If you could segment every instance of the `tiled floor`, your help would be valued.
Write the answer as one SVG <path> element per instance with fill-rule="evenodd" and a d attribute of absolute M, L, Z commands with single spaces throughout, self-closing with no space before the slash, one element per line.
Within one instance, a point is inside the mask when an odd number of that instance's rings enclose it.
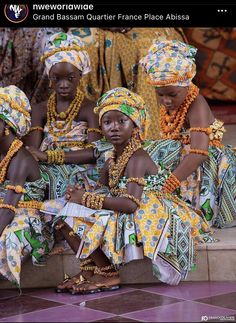
<path fill-rule="evenodd" d="M 131 285 L 123 286 L 120 290 L 113 292 L 104 292 L 91 295 L 86 295 L 56 294 L 53 289 L 24 290 L 21 296 L 17 296 L 17 290 L 0 290 L 0 322 L 190 322 L 213 321 L 221 322 L 236 321 L 236 282 L 183 282 L 176 286 L 169 286 L 161 283 L 148 285 Z M 15 297 L 10 300 L 9 297 Z"/>

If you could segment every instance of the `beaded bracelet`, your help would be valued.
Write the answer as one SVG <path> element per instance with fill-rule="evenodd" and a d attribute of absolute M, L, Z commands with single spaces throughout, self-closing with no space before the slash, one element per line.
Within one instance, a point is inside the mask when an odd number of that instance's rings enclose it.
<path fill-rule="evenodd" d="M 20 200 L 17 205 L 17 208 L 27 208 L 36 209 L 40 210 L 42 207 L 43 202 L 35 200 L 25 201 Z M 0 199 L 0 204 L 3 203 L 3 199 Z"/>
<path fill-rule="evenodd" d="M 0 204 L 0 208 L 2 208 L 9 209 L 15 213 L 16 213 L 17 210 L 16 207 L 13 206 L 9 204 Z"/>
<path fill-rule="evenodd" d="M 192 149 L 192 147 L 189 151 L 189 153 L 191 153 L 203 155 L 208 156 L 208 154 L 209 154 L 207 150 L 197 149 Z"/>
<path fill-rule="evenodd" d="M 29 133 L 36 130 L 44 132 L 44 129 L 43 128 L 39 126 L 34 126 L 36 127 L 31 127 L 29 131 Z"/>
<path fill-rule="evenodd" d="M 86 144 L 84 145 L 84 149 L 91 148 L 95 148 L 95 145 L 91 143 Z"/>
<path fill-rule="evenodd" d="M 93 132 L 97 133 L 102 134 L 102 133 L 101 129 L 97 128 L 88 128 L 87 131 L 87 133 Z"/>
<path fill-rule="evenodd" d="M 87 192 L 85 192 L 82 197 L 82 199 L 81 204 L 89 208 L 96 209 L 102 209 L 105 197 L 105 194 L 99 194 Z"/>
<path fill-rule="evenodd" d="M 96 202 L 97 204 L 96 203 L 95 208 L 101 210 L 103 208 L 103 204 L 106 196 L 105 194 L 98 194 L 100 195 L 96 195 L 100 198 L 97 198 Z"/>
<path fill-rule="evenodd" d="M 82 196 L 81 204 L 84 206 L 86 206 L 86 201 L 87 197 L 90 193 L 89 192 L 85 192 Z"/>
<path fill-rule="evenodd" d="M 171 193 L 175 191 L 180 185 L 181 184 L 178 178 L 172 173 L 171 173 L 169 177 L 168 177 L 164 183 L 162 190 L 163 192 L 167 193 Z"/>
<path fill-rule="evenodd" d="M 42 206 L 43 202 L 35 200 L 31 200 L 29 201 L 19 201 L 18 203 L 18 207 L 21 208 L 29 208 L 36 209 L 40 210 Z"/>
<path fill-rule="evenodd" d="M 128 177 L 127 184 L 131 182 L 134 182 L 138 184 L 138 185 L 145 186 L 146 182 L 144 178 L 138 178 L 130 177 L 129 179 Z"/>
<path fill-rule="evenodd" d="M 17 186 L 11 185 L 6 185 L 6 189 L 9 190 L 7 189 L 11 190 L 16 191 L 14 192 L 19 194 L 21 193 L 25 194 L 26 192 L 26 190 L 20 185 L 15 185 Z"/>
<path fill-rule="evenodd" d="M 97 197 L 95 193 L 91 193 L 90 207 L 92 208 L 96 208 L 95 207 L 97 200 L 97 198 L 98 194 Z"/>
<path fill-rule="evenodd" d="M 94 193 L 90 193 L 87 195 L 86 202 L 86 207 L 90 208 L 91 206 L 91 202 L 93 195 L 92 194 Z"/>
<path fill-rule="evenodd" d="M 128 194 L 124 194 L 121 196 L 129 199 L 134 202 L 137 206 L 140 206 L 140 201 L 132 195 Z"/>
<path fill-rule="evenodd" d="M 212 133 L 212 129 L 210 127 L 206 128 L 197 127 L 193 127 L 189 129 L 190 132 L 194 132 L 192 131 L 197 132 L 204 132 L 208 135 Z"/>
<path fill-rule="evenodd" d="M 59 150 L 47 150 L 47 163 L 50 164 L 60 164 L 58 165 L 64 164 L 65 158 L 65 151 L 61 149 Z"/>

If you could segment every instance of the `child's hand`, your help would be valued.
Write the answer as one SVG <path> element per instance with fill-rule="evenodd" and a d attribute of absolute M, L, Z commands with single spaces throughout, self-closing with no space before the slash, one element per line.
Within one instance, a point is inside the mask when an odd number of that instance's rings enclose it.
<path fill-rule="evenodd" d="M 68 186 L 67 189 L 65 197 L 69 202 L 77 203 L 80 204 L 82 199 L 82 196 L 85 192 L 85 190 L 81 189 L 80 186 L 74 185 L 76 186 Z"/>

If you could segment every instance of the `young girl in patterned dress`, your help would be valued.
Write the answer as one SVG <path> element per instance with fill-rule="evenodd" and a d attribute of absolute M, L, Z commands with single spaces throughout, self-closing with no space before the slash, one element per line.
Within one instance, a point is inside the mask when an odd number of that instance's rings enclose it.
<path fill-rule="evenodd" d="M 160 112 L 161 139 L 154 142 L 147 148 L 147 152 L 152 155 L 155 162 L 162 162 L 172 173 L 172 177 L 175 178 L 175 184 L 170 192 L 177 193 L 182 199 L 203 212 L 210 225 L 220 228 L 234 225 L 236 220 L 236 155 L 232 148 L 222 145 L 222 139 L 225 129 L 222 122 L 214 117 L 209 106 L 203 96 L 199 94 L 199 89 L 191 82 L 196 73 L 195 56 L 198 49 L 194 47 L 177 40 L 159 40 L 154 41 L 147 54 L 140 62 L 146 72 L 148 83 L 154 86 L 162 104 Z"/>
<path fill-rule="evenodd" d="M 98 176 L 96 168 L 96 155 L 94 155 L 95 146 L 91 143 L 101 138 L 101 131 L 99 128 L 97 116 L 93 113 L 94 103 L 86 98 L 80 88 L 80 84 L 82 76 L 90 72 L 91 68 L 90 59 L 82 41 L 78 37 L 61 32 L 52 35 L 49 39 L 41 59 L 45 64 L 47 74 L 51 82 L 51 86 L 54 91 L 51 95 L 48 100 L 42 102 L 32 108 L 32 125 L 29 136 L 25 137 L 25 142 L 36 159 L 40 161 L 40 168 L 44 170 L 47 174 L 46 178 L 49 189 L 49 199 L 56 198 L 63 196 L 68 184 L 78 183 L 92 185 L 96 182 Z"/>
<path fill-rule="evenodd" d="M 113 144 L 114 148 L 104 166 L 96 191 L 87 192 L 77 187 L 68 187 L 66 197 L 67 202 L 64 206 L 56 201 L 49 201 L 44 203 L 42 210 L 55 215 L 55 228 L 61 232 L 76 253 L 80 260 L 82 270 L 78 278 L 70 288 L 71 294 L 82 293 L 91 293 L 120 288 L 120 281 L 118 270 L 119 266 L 132 260 L 147 257 L 152 261 L 154 274 L 163 282 L 175 285 L 185 278 L 194 264 L 194 243 L 204 242 L 204 235 L 207 239 L 209 229 L 208 224 L 203 217 L 187 206 L 184 202 L 168 193 L 175 183 L 175 179 L 172 174 L 154 163 L 147 153 L 142 149 L 142 142 L 147 134 L 148 120 L 147 110 L 143 100 L 140 96 L 124 88 L 116 88 L 107 92 L 98 101 L 94 111 L 99 114 L 99 120 L 104 136 Z M 68 285 L 60 284 L 61 289 L 68 289 Z"/>
<path fill-rule="evenodd" d="M 22 262 L 27 256 L 31 255 L 33 263 L 38 265 L 42 265 L 42 257 L 51 249 L 52 236 L 45 226 L 43 225 L 39 210 L 45 193 L 46 185 L 37 163 L 29 152 L 24 148 L 21 137 L 27 134 L 31 125 L 30 106 L 29 101 L 24 93 L 20 89 L 12 85 L 0 89 L 0 196 L 0 274 L 18 286 L 20 285 L 20 280 L 21 266 Z"/>

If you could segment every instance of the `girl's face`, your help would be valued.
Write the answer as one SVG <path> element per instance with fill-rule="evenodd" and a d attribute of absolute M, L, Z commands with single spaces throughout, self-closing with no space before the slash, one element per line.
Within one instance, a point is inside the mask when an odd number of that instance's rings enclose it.
<path fill-rule="evenodd" d="M 70 98 L 74 97 L 81 78 L 81 73 L 75 66 L 71 64 L 66 62 L 61 62 L 63 63 L 58 63 L 54 65 L 53 66 L 50 70 L 49 74 L 49 78 L 52 84 L 52 87 L 56 92 L 59 96 L 66 98 Z"/>
<path fill-rule="evenodd" d="M 186 96 L 188 91 L 188 87 L 172 86 L 167 86 L 163 87 L 160 87 L 156 88 L 156 92 L 159 97 L 160 103 L 166 107 L 166 109 L 170 110 L 174 110 L 178 109 L 185 99 Z"/>
<path fill-rule="evenodd" d="M 113 110 L 105 113 L 102 118 L 101 122 L 101 126 L 103 133 L 107 140 L 111 142 L 114 146 L 119 146 L 126 145 L 129 141 L 132 135 L 133 130 L 134 128 L 134 124 L 132 120 L 127 116 L 120 112 L 120 111 Z"/>

